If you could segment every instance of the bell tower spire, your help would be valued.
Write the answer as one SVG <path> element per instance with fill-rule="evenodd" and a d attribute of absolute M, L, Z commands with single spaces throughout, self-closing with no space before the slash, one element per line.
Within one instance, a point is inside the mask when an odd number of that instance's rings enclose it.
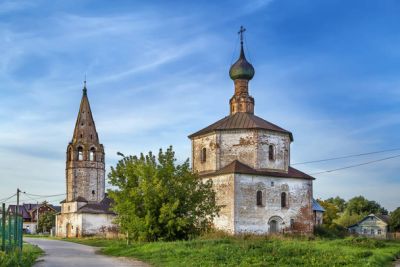
<path fill-rule="evenodd" d="M 241 48 L 240 53 L 239 59 L 232 65 L 230 69 L 229 74 L 231 78 L 234 82 L 235 90 L 234 94 L 230 100 L 230 114 L 232 115 L 239 112 L 245 112 L 249 113 L 254 114 L 254 98 L 249 95 L 248 89 L 248 85 L 249 81 L 253 78 L 255 71 L 253 67 L 247 60 L 245 56 L 243 45 L 243 35 L 246 30 L 242 25 L 239 31 Z"/>
<path fill-rule="evenodd" d="M 83 93 L 78 114 L 72 139 L 67 148 L 66 172 L 67 186 L 67 202 L 74 201 L 98 202 L 102 201 L 105 196 L 105 176 L 104 153 L 104 147 L 99 141 L 98 135 L 87 95 L 86 78 L 84 82 Z"/>

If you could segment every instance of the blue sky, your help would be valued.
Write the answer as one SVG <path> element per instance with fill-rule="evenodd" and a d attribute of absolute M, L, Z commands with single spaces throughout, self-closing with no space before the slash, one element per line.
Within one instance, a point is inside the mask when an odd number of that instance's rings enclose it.
<path fill-rule="evenodd" d="M 293 132 L 294 138 L 291 148 L 292 163 L 388 149 L 400 148 L 398 137 L 400 130 L 400 15 L 400 4 L 396 1 L 308 1 L 304 0 L 208 1 L 4 1 L 0 3 L 0 192 L 0 198 L 11 195 L 17 187 L 32 194 L 57 194 L 65 192 L 65 149 L 71 138 L 82 92 L 83 78 L 87 74 L 88 92 L 100 140 L 105 145 L 107 170 L 118 161 L 117 150 L 126 154 L 135 154 L 174 145 L 179 162 L 189 158 L 191 149 L 188 135 L 227 115 L 229 111 L 228 102 L 233 92 L 233 84 L 228 75 L 229 68 L 238 55 L 238 30 L 241 24 L 246 27 L 246 55 L 257 71 L 250 85 L 250 93 L 255 98 L 257 115 Z M 400 206 L 400 157 L 378 163 L 316 176 L 313 196 L 323 198 L 338 195 L 347 199 L 357 195 L 363 195 L 380 203 L 390 210 Z M 295 166 L 304 172 L 313 173 L 400 154 L 400 150 L 386 153 L 329 162 Z M 61 197 L 48 200 L 58 202 Z"/>

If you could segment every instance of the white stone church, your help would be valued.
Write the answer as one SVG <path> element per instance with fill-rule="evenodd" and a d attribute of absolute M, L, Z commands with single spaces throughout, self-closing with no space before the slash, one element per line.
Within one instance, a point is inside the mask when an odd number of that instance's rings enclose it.
<path fill-rule="evenodd" d="M 229 73 L 231 78 L 234 82 L 234 94 L 230 100 L 230 115 L 189 136 L 192 141 L 192 165 L 203 180 L 212 179 L 217 197 L 217 203 L 223 207 L 219 215 L 214 222 L 214 226 L 229 233 L 236 234 L 249 232 L 258 234 L 292 232 L 303 233 L 312 233 L 314 224 L 313 205 L 313 182 L 314 178 L 290 166 L 290 145 L 293 140 L 292 133 L 280 127 L 254 115 L 254 98 L 249 95 L 249 82 L 253 77 L 255 72 L 253 67 L 246 59 L 243 47 L 243 40 L 241 35 L 241 46 L 240 57 L 231 67 Z"/>

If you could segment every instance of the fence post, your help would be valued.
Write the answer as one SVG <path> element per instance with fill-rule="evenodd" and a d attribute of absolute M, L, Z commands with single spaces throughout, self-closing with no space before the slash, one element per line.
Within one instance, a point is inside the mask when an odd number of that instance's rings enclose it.
<path fill-rule="evenodd" d="M 8 251 L 12 246 L 12 237 L 11 239 L 12 227 L 11 223 L 12 221 L 11 212 L 9 212 L 8 215 Z"/>
<path fill-rule="evenodd" d="M 5 233 L 6 227 L 5 229 L 6 220 L 5 203 L 2 203 L 2 230 L 1 228 L 2 234 L 2 243 L 1 247 L 2 251 L 5 251 Z"/>

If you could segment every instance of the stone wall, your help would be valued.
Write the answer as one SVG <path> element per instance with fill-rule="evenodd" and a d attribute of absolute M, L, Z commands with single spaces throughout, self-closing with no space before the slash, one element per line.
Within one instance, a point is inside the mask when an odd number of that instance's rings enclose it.
<path fill-rule="evenodd" d="M 312 196 L 312 181 L 302 179 L 269 177 L 239 174 L 235 174 L 235 228 L 237 233 L 246 232 L 258 233 L 262 234 L 270 232 L 270 224 L 271 218 L 276 218 L 279 223 L 278 228 L 278 232 L 294 232 L 311 233 L 313 229 Z M 256 195 L 259 189 L 262 193 L 263 202 L 261 206 L 257 206 Z M 286 207 L 281 207 L 281 196 L 282 192 L 286 192 Z"/>
<path fill-rule="evenodd" d="M 192 163 L 194 169 L 201 173 L 211 172 L 222 168 L 236 159 L 256 169 L 267 169 L 287 172 L 290 161 L 290 138 L 288 134 L 281 133 L 263 130 L 251 129 L 245 130 L 233 130 L 217 132 L 194 138 L 192 142 Z M 201 152 L 204 147 L 207 152 L 206 162 L 201 162 Z M 271 161 L 269 158 L 269 147 L 271 144 L 274 148 L 274 157 Z"/>

